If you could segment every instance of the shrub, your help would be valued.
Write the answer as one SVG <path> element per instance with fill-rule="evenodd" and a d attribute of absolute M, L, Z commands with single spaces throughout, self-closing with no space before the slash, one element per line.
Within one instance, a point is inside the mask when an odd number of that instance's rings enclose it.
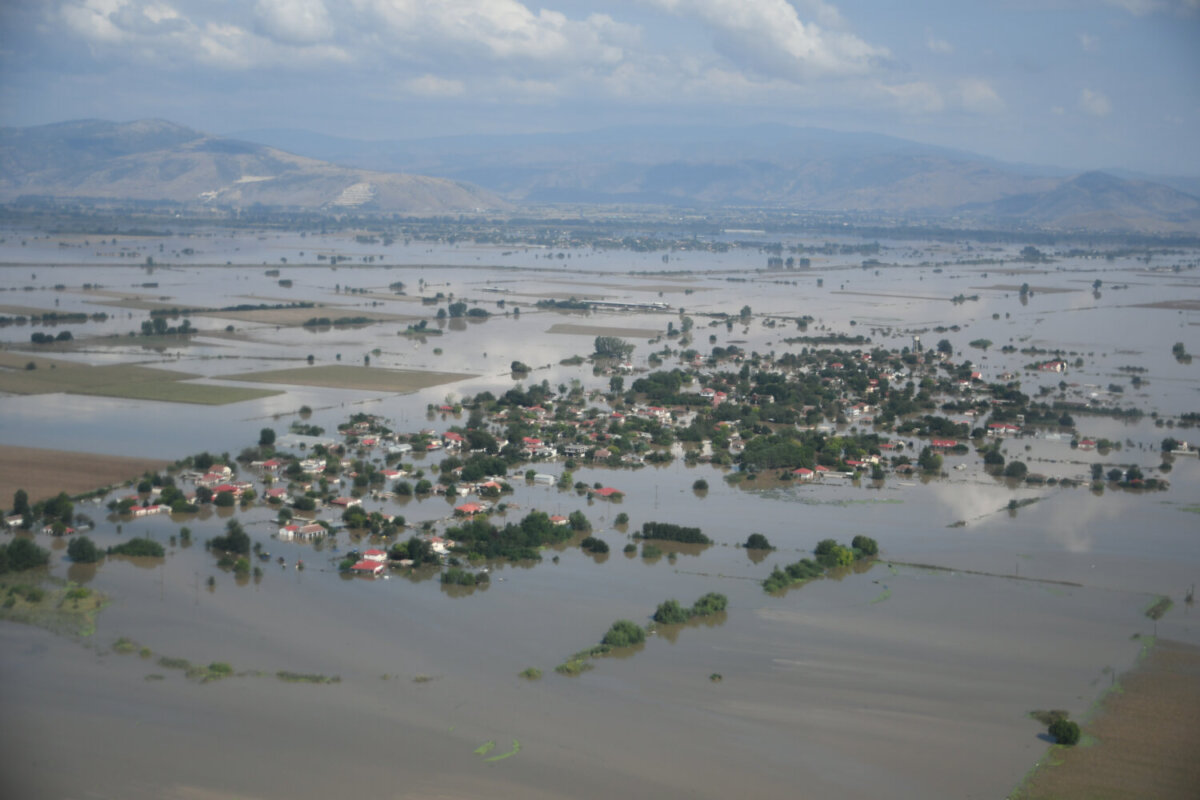
<path fill-rule="evenodd" d="M 627 647 L 643 643 L 645 639 L 645 630 L 630 620 L 617 620 L 610 628 L 602 640 L 603 644 L 612 647 Z"/>
<path fill-rule="evenodd" d="M 1061 745 L 1072 746 L 1078 743 L 1080 736 L 1080 729 L 1077 723 L 1060 717 L 1050 724 L 1048 730 L 1049 734 Z"/>
<path fill-rule="evenodd" d="M 661 624 L 677 624 L 685 622 L 690 618 L 690 615 L 674 598 L 659 604 L 653 617 L 654 621 Z"/>
<path fill-rule="evenodd" d="M 100 559 L 100 552 L 90 538 L 83 536 L 75 536 L 70 542 L 67 548 L 68 557 L 73 561 L 79 563 L 94 563 Z"/>
<path fill-rule="evenodd" d="M 163 546 L 157 542 L 148 539 L 136 538 L 109 548 L 108 553 L 130 556 L 136 556 L 163 557 L 165 553 Z"/>
<path fill-rule="evenodd" d="M 708 593 L 697 600 L 691 610 L 691 615 L 700 617 L 707 616 L 722 612 L 727 608 L 728 600 L 725 595 L 718 593 Z"/>
<path fill-rule="evenodd" d="M 693 482 L 692 489 L 695 491 L 707 491 L 709 487 L 707 481 L 704 479 L 699 479 Z"/>
<path fill-rule="evenodd" d="M 769 543 L 765 535 L 758 532 L 750 534 L 744 546 L 748 549 L 763 550 L 771 550 L 775 549 Z"/>
<path fill-rule="evenodd" d="M 878 554 L 878 545 L 875 539 L 862 535 L 857 535 L 852 539 L 851 548 L 865 556 L 874 556 Z"/>
<path fill-rule="evenodd" d="M 581 545 L 582 549 L 588 552 L 599 554 L 608 553 L 609 547 L 606 542 L 593 536 L 589 536 L 582 540 Z"/>

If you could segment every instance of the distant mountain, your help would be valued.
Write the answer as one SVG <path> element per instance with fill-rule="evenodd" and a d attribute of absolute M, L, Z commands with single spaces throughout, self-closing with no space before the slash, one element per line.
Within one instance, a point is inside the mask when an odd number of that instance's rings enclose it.
<path fill-rule="evenodd" d="M 1200 233 L 1200 201 L 1185 191 L 1200 181 L 1184 178 L 1172 179 L 1175 189 L 1139 178 L 1094 174 L 1080 176 L 1059 168 L 1008 164 L 971 153 L 881 135 L 773 125 L 724 128 L 690 126 L 612 128 L 583 133 L 453 137 L 404 141 L 357 141 L 299 131 L 264 130 L 238 132 L 238 136 L 353 167 L 409 171 L 472 182 L 520 203 L 640 203 L 685 206 L 753 206 L 815 211 L 847 211 L 896 215 L 967 217 L 983 224 L 1022 225 L 1061 229 Z"/>
<path fill-rule="evenodd" d="M 401 213 L 445 213 L 507 208 L 509 204 L 490 192 L 450 179 L 344 167 L 293 154 L 261 144 L 212 136 L 165 121 L 148 120 L 126 123 L 86 120 L 28 128 L 0 128 L 0 200 L 10 201 L 27 196 L 103 200 L 168 201 L 187 205 L 246 206 L 257 204 L 270 207 L 316 210 L 359 209 Z"/>

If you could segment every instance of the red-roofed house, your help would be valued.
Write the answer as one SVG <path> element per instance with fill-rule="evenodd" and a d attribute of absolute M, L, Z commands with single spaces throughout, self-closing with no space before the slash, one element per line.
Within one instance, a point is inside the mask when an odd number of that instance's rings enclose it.
<path fill-rule="evenodd" d="M 377 576 L 383 573 L 385 566 L 384 562 L 363 559 L 354 564 L 350 569 L 351 572 L 358 574 Z"/>
<path fill-rule="evenodd" d="M 793 470 L 793 476 L 797 479 L 803 481 L 810 481 L 815 478 L 815 474 L 813 470 L 801 467 Z"/>

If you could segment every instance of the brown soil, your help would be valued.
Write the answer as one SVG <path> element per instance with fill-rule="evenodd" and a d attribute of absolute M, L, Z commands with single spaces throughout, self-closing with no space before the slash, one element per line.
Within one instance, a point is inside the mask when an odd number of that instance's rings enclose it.
<path fill-rule="evenodd" d="M 1085 798 L 1092 800 L 1120 800 L 1140 798 L 1163 800 L 1197 800 L 1200 790 L 1200 647 L 1160 639 L 1144 663 L 1123 679 L 1118 690 L 1107 696 L 1094 720 L 1082 725 L 1085 737 L 1094 737 L 1098 743 L 1070 748 L 1054 747 L 1025 786 L 1012 796 L 1023 800 Z"/>
<path fill-rule="evenodd" d="M 168 462 L 151 459 L 77 453 L 4 445 L 0 445 L 0 502 L 6 506 L 17 489 L 26 489 L 31 502 L 52 497 L 63 491 L 75 495 L 121 482 L 141 475 L 147 470 L 161 470 Z"/>

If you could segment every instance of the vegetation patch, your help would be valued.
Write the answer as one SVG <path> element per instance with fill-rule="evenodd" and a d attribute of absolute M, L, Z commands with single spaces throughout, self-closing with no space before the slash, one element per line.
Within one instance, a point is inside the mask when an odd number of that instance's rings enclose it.
<path fill-rule="evenodd" d="M 781 568 L 777 565 L 762 585 L 765 591 L 772 593 L 819 578 L 825 577 L 832 568 L 849 566 L 856 561 L 875 558 L 878 553 L 878 545 L 873 538 L 860 535 L 853 538 L 851 546 L 841 545 L 832 539 L 821 540 L 814 551 L 816 559 L 804 559 Z"/>
<path fill-rule="evenodd" d="M 1173 600 L 1168 596 L 1161 596 L 1148 606 L 1144 612 L 1145 616 L 1153 620 L 1159 620 L 1168 612 L 1173 605 Z"/>
<path fill-rule="evenodd" d="M 333 684 L 342 682 L 340 676 L 328 676 L 320 674 L 299 673 L 285 670 L 276 671 L 276 677 L 280 680 L 291 683 L 328 684 Z"/>
<path fill-rule="evenodd" d="M 94 633 L 96 615 L 110 602 L 107 596 L 76 584 L 43 575 L 39 571 L 7 574 L 0 584 L 0 619 L 37 626 L 57 634 L 78 637 L 87 637 Z M 19 539 L 12 542 L 26 541 Z"/>

